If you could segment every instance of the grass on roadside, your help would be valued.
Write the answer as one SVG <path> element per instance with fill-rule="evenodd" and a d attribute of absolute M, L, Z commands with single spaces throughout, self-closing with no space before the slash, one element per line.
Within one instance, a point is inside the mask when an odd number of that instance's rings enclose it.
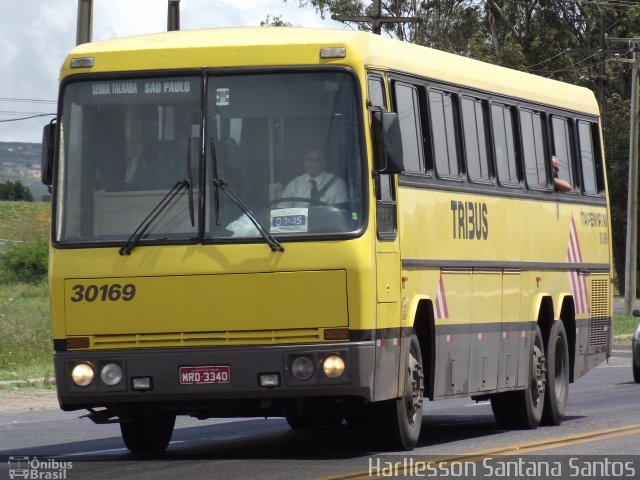
<path fill-rule="evenodd" d="M 640 318 L 632 316 L 618 315 L 614 315 L 613 326 L 613 332 L 614 338 L 619 336 L 626 335 L 630 335 L 634 333 L 639 322 Z"/>
<path fill-rule="evenodd" d="M 0 325 L 2 333 L 0 337 L 0 380 L 22 380 L 32 378 L 49 377 L 53 376 L 52 346 L 50 324 L 50 314 L 47 282 L 43 282 L 37 285 L 25 284 L 0 284 Z"/>
<path fill-rule="evenodd" d="M 0 239 L 6 239 L 16 241 L 44 241 L 48 240 L 50 232 L 51 205 L 48 203 L 16 201 L 0 201 Z"/>

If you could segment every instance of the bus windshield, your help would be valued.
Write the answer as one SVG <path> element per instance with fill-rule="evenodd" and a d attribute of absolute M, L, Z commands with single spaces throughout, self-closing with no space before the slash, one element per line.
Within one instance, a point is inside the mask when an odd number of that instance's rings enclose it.
<path fill-rule="evenodd" d="M 295 240 L 316 236 L 353 234 L 361 229 L 363 218 L 363 165 L 355 78 L 347 72 L 309 70 L 305 72 L 254 73 L 209 75 L 204 83 L 201 76 L 154 77 L 81 80 L 67 84 L 63 92 L 57 196 L 56 241 L 60 243 L 123 243 L 177 183 L 189 181 L 192 188 L 181 189 L 152 221 L 135 243 L 228 242 L 263 241 L 254 218 L 273 236 Z M 190 207 L 196 204 L 195 223 L 191 222 Z"/>

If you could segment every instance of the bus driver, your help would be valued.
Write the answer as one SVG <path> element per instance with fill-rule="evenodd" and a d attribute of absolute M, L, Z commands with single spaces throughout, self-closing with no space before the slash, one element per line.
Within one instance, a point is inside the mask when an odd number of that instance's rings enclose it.
<path fill-rule="evenodd" d="M 318 204 L 318 202 L 329 204 L 346 204 L 348 201 L 347 189 L 344 180 L 338 176 L 325 171 L 326 166 L 326 162 L 323 151 L 318 148 L 311 148 L 306 151 L 304 157 L 304 163 L 305 173 L 297 177 L 290 181 L 284 190 L 281 197 L 284 201 L 277 205 L 282 208 L 291 207 L 303 207 Z M 285 201 L 291 198 L 309 199 L 309 201 Z"/>

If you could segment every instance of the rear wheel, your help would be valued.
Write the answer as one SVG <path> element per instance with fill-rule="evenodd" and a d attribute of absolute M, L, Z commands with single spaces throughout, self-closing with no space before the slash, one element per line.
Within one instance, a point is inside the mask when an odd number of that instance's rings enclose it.
<path fill-rule="evenodd" d="M 421 429 L 424 392 L 424 379 L 420 347 L 417 335 L 412 334 L 405 373 L 405 389 L 404 394 L 401 398 L 381 402 L 375 406 L 376 432 L 380 441 L 391 448 L 403 450 L 412 450 L 417 443 Z"/>
<path fill-rule="evenodd" d="M 130 421 L 120 423 L 121 433 L 126 446 L 132 453 L 160 453 L 166 450 L 172 435 L 175 423 L 176 415 L 163 415 L 161 416 L 143 416 L 135 417 Z"/>
<path fill-rule="evenodd" d="M 491 397 L 491 405 L 497 422 L 503 426 L 513 428 L 527 428 L 534 429 L 540 424 L 544 408 L 546 384 L 546 364 L 542 334 L 540 328 L 536 326 L 530 347 L 529 354 L 530 363 L 529 368 L 529 381 L 526 390 L 498 394 Z"/>
<path fill-rule="evenodd" d="M 550 331 L 546 350 L 547 368 L 545 398 L 542 423 L 546 425 L 559 425 L 564 417 L 567 405 L 569 386 L 569 359 L 567 335 L 562 321 L 555 321 Z"/>

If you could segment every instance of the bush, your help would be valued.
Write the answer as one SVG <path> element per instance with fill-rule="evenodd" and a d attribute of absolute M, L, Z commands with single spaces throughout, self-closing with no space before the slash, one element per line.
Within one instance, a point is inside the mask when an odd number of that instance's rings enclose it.
<path fill-rule="evenodd" d="M 8 201 L 24 201 L 33 202 L 34 200 L 31 192 L 20 180 L 14 181 L 16 182 L 8 180 L 0 183 L 0 200 Z"/>
<path fill-rule="evenodd" d="M 12 282 L 37 283 L 46 278 L 48 270 L 48 243 L 43 241 L 37 242 L 27 242 L 9 245 L 0 253 L 0 279 L 6 282 Z"/>

